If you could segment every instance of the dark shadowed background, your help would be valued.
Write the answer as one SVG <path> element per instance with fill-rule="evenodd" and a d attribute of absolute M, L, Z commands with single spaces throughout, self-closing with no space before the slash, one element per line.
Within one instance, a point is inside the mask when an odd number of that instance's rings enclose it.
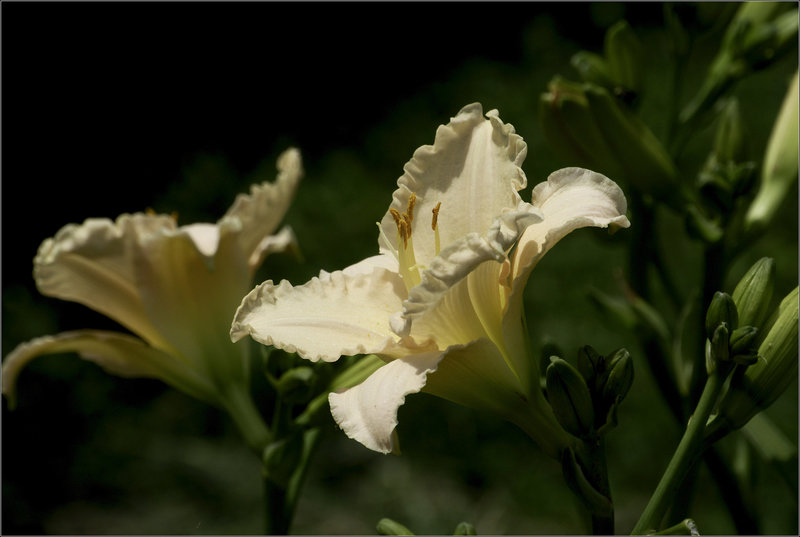
<path fill-rule="evenodd" d="M 403 166 L 418 146 L 433 142 L 435 129 L 472 101 L 497 110 L 528 142 L 528 189 L 564 165 L 547 147 L 537 123 L 537 99 L 555 74 L 578 79 L 568 60 L 578 49 L 601 51 L 605 29 L 625 17 L 643 41 L 649 60 L 642 114 L 657 128 L 664 123 L 666 45 L 661 4 L 429 3 L 334 4 L 328 3 L 2 3 L 2 352 L 36 336 L 83 328 L 117 329 L 114 323 L 84 307 L 40 296 L 32 283 L 32 260 L 40 242 L 68 223 L 144 210 L 177 211 L 180 224 L 216 220 L 250 183 L 273 178 L 275 157 L 290 145 L 302 150 L 306 174 L 286 220 L 297 234 L 305 260 L 270 257 L 257 277 L 303 282 L 323 269 L 336 270 L 376 252 L 375 222 L 383 216 Z M 21 374 L 18 409 L 2 414 L 3 533 L 186 534 L 257 533 L 261 531 L 260 469 L 225 416 L 155 381 L 114 378 L 74 356 L 41 357 Z M 542 456 L 515 427 L 426 395 L 411 396 L 399 414 L 403 456 L 383 456 L 370 452 L 329 425 L 328 437 L 312 467 L 293 531 L 310 534 L 371 533 L 380 517 L 396 518 L 418 533 L 448 533 L 463 519 L 475 524 L 479 533 L 572 533 L 586 531 L 557 463 Z M 588 342 L 603 352 L 628 345 L 638 365 L 644 360 L 630 338 L 602 320 L 585 296 L 589 286 L 615 291 L 614 275 L 625 265 L 625 238 L 585 229 L 566 238 L 537 268 L 527 289 L 528 320 L 535 341 L 555 340 L 573 360 L 575 349 Z M 629 533 L 667 463 L 680 434 L 643 367 L 637 367 L 635 387 L 621 408 L 619 428 L 609 436 L 609 464 L 620 532 Z M 751 137 L 748 148 L 758 160 L 797 60 L 796 52 L 736 87 Z M 777 258 L 779 294 L 797 285 L 797 205 L 792 201 L 780 209 L 777 231 L 763 239 L 731 268 L 726 284 L 732 286 L 752 262 L 765 254 Z M 755 508 L 765 533 L 797 532 L 797 494 L 773 466 L 758 463 Z M 706 61 L 715 53 L 726 6 L 684 4 L 679 8 L 699 37 L 683 83 L 685 101 L 700 83 Z M 704 534 L 734 531 L 717 491 L 703 469 L 692 513 Z M 676 240 L 668 256 L 693 286 L 698 269 L 697 247 L 683 238 L 683 222 L 675 218 Z M 790 438 L 797 438 L 797 384 L 768 413 Z M 686 152 L 699 163 L 706 154 Z"/>

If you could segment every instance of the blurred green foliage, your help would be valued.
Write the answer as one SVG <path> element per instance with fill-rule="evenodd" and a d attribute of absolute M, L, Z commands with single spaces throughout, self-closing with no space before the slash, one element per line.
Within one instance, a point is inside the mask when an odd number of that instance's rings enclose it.
<path fill-rule="evenodd" d="M 378 251 L 375 224 L 386 211 L 402 167 L 418 146 L 432 142 L 436 128 L 469 102 L 479 101 L 516 127 L 528 144 L 526 200 L 531 187 L 568 162 L 561 161 L 546 144 L 538 124 L 538 97 L 554 74 L 577 78 L 569 58 L 581 48 L 601 53 L 605 29 L 626 17 L 648 57 L 639 110 L 658 137 L 664 134 L 669 101 L 686 102 L 699 85 L 732 11 L 729 4 L 680 4 L 694 47 L 675 93 L 668 79 L 668 34 L 659 4 L 507 4 L 463 6 L 404 4 L 369 8 L 370 22 L 362 23 L 355 5 L 262 5 L 250 12 L 243 6 L 215 22 L 211 5 L 171 6 L 167 22 L 153 23 L 171 58 L 196 52 L 181 41 L 188 32 L 222 32 L 202 74 L 214 91 L 197 87 L 204 105 L 192 108 L 199 121 L 232 107 L 230 122 L 254 138 L 242 146 L 243 133 L 192 146 L 190 128 L 170 114 L 171 106 L 182 111 L 179 98 L 157 105 L 163 124 L 151 124 L 157 152 L 169 155 L 171 136 L 177 147 L 164 162 L 134 159 L 152 148 L 143 129 L 140 147 L 124 137 L 125 121 L 102 123 L 105 136 L 118 137 L 132 149 L 120 161 L 88 155 L 66 163 L 62 176 L 31 177 L 35 160 L 14 161 L 19 177 L 5 171 L 3 205 L 3 356 L 25 339 L 70 328 L 107 328 L 109 321 L 81 307 L 38 296 L 28 275 L 37 244 L 68 222 L 138 210 L 178 211 L 180 224 L 215 220 L 250 183 L 274 178 L 274 157 L 290 143 L 303 151 L 306 175 L 286 220 L 298 236 L 304 262 L 287 257 L 269 257 L 255 278 L 303 282 L 320 271 L 339 269 Z M 76 358 L 42 357 L 20 377 L 18 411 L 3 410 L 3 533 L 194 534 L 257 534 L 261 527 L 260 470 L 223 414 L 152 381 L 117 379 Z M 299 504 L 293 532 L 300 534 L 374 533 L 376 521 L 387 516 L 420 533 L 450 533 L 461 520 L 473 523 L 479 534 L 585 533 L 587 523 L 562 479 L 559 463 L 542 456 L 513 425 L 423 394 L 409 398 L 400 411 L 401 457 L 379 455 L 348 439 L 330 423 Z M 603 353 L 625 345 L 636 363 L 636 379 L 619 413 L 619 425 L 608 437 L 609 470 L 619 532 L 632 529 L 679 439 L 680 431 L 659 397 L 632 337 L 599 315 L 587 296 L 590 287 L 614 294 L 626 257 L 624 235 L 584 229 L 564 239 L 535 269 L 526 292 L 528 323 L 536 345 L 554 341 L 573 362 L 578 348 L 589 343 Z M 759 160 L 797 59 L 796 49 L 770 68 L 742 80 L 734 89 L 746 129 L 745 149 L 750 158 Z M 730 266 L 725 281 L 728 292 L 754 261 L 766 255 L 776 260 L 776 295 L 782 296 L 797 284 L 797 186 L 776 215 L 773 229 Z M 753 507 L 763 533 L 797 533 L 797 498 L 777 468 L 755 457 Z M 659 233 L 673 239 L 665 258 L 682 292 L 690 292 L 700 265 L 697 244 L 685 238 L 681 218 L 665 213 Z M 731 533 L 735 529 L 706 470 L 701 469 L 691 513 L 702 533 Z M 798 438 L 797 383 L 766 412 L 789 438 Z M 101 24 L 91 51 L 117 44 L 112 35 L 128 9 L 82 8 Z M 714 132 L 706 128 L 695 131 L 682 156 L 685 169 L 701 168 Z M 341 77 L 322 51 L 364 31 L 362 58 L 342 49 Z M 16 22 L 33 32 L 35 17 L 48 12 L 4 7 L 3 28 Z M 13 199 L 15 181 L 35 183 L 48 192 L 44 209 L 30 206 L 30 190 Z M 324 31 L 303 26 L 304 9 L 339 19 Z M 395 51 L 391 76 L 371 81 L 371 71 L 387 49 Z M 235 46 L 239 26 L 253 33 L 252 44 L 264 33 L 275 48 Z M 238 57 L 236 66 L 267 74 L 255 80 L 225 70 L 215 57 Z M 157 64 L 151 84 L 156 88 L 170 68 L 159 63 L 159 53 L 148 48 L 139 61 Z M 15 32 L 4 47 L 3 55 L 23 55 L 26 40 Z M 143 96 L 112 83 L 120 107 Z M 730 457 L 739 447 L 739 434 L 722 441 L 721 450 Z M 19 219 L 36 219 L 40 210 L 45 222 L 18 231 Z M 46 160 L 54 143 L 46 138 L 34 152 Z M 82 180 L 80 161 L 105 179 Z M 416 29 L 414 22 L 429 11 L 444 12 Z M 28 36 L 57 46 L 57 38 L 42 31 Z M 12 79 L 12 65 L 3 80 L 10 92 L 21 91 Z M 247 121 L 250 106 L 263 122 L 254 127 Z M 324 78 L 292 78 L 319 68 Z M 99 79 L 74 78 L 70 83 L 88 87 Z M 138 21 L 151 30 L 152 7 Z M 4 122 L 7 136 L 13 136 L 16 116 Z M 114 58 L 98 55 L 97 70 Z M 258 82 L 239 95 L 237 84 Z M 425 57 L 411 43 L 426 42 Z M 71 198 L 55 185 L 67 181 Z M 283 77 L 281 67 L 300 64 Z"/>

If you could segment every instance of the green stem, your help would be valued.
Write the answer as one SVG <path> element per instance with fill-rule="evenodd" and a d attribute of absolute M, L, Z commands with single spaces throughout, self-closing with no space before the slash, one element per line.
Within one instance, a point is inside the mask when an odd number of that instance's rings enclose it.
<path fill-rule="evenodd" d="M 653 495 L 644 510 L 632 533 L 638 535 L 657 530 L 681 483 L 691 467 L 702 451 L 704 430 L 708 419 L 712 411 L 723 386 L 725 379 L 730 369 L 722 364 L 718 364 L 716 369 L 708 377 L 697 407 L 677 448 Z"/>
<path fill-rule="evenodd" d="M 232 418 L 248 446 L 261 459 L 263 450 L 270 441 L 271 435 L 267 426 L 249 394 L 243 391 L 232 389 L 227 393 L 223 403 L 226 410 Z"/>
<path fill-rule="evenodd" d="M 265 535 L 287 535 L 291 522 L 291 515 L 293 510 L 287 505 L 287 493 L 286 489 L 278 485 L 268 477 L 264 477 L 265 526 Z"/>

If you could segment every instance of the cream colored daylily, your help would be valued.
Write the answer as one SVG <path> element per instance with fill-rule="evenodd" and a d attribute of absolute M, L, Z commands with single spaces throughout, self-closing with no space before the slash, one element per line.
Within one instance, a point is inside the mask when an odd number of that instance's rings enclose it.
<path fill-rule="evenodd" d="M 556 457 L 568 441 L 542 397 L 532 360 L 522 310 L 522 292 L 531 270 L 551 246 L 569 232 L 582 226 L 628 227 L 625 196 L 613 181 L 589 170 L 574 168 L 559 170 L 533 189 L 531 204 L 523 201 L 517 192 L 526 186 L 526 176 L 520 167 L 526 155 L 527 145 L 510 124 L 504 124 L 494 110 L 484 115 L 480 104 L 471 104 L 437 131 L 434 145 L 419 148 L 404 169 L 390 207 L 379 225 L 380 253 L 335 273 L 324 272 L 301 287 L 293 287 L 288 281 L 263 283 L 245 297 L 234 319 L 230 336 L 236 341 L 249 334 L 259 342 L 296 353 L 309 360 L 335 361 L 342 355 L 377 354 L 387 363 L 359 385 L 329 396 L 332 415 L 347 435 L 373 450 L 386 453 L 396 449 L 397 411 L 407 395 L 422 390 L 467 406 L 492 410 L 521 426 L 548 453 Z"/>
<path fill-rule="evenodd" d="M 251 287 L 254 272 L 268 253 L 284 250 L 295 244 L 294 235 L 288 226 L 273 235 L 288 208 L 303 171 L 299 151 L 290 148 L 279 157 L 277 181 L 253 186 L 249 195 L 240 194 L 226 214 L 216 224 L 202 223 L 178 227 L 173 217 L 153 214 L 125 214 L 115 219 L 87 219 L 82 225 L 70 224 L 42 243 L 34 260 L 34 277 L 41 294 L 81 303 L 113 319 L 136 335 L 88 329 L 41 337 L 22 344 L 8 355 L 2 366 L 2 390 L 13 407 L 17 377 L 23 367 L 35 357 L 45 354 L 74 352 L 118 376 L 158 378 L 192 396 L 228 410 L 246 434 L 254 435 L 250 444 L 257 444 L 265 431 L 252 431 L 262 426 L 250 399 L 247 345 L 232 345 L 228 336 L 230 319 L 242 297 Z"/>

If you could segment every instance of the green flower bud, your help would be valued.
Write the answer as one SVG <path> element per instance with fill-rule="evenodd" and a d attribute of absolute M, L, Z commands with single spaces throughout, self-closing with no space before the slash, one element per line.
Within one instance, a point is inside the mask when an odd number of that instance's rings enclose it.
<path fill-rule="evenodd" d="M 775 263 L 773 258 L 765 257 L 754 263 L 738 283 L 732 294 L 732 298 L 737 307 L 740 324 L 760 327 L 765 321 L 772 297 L 775 277 Z"/>
<path fill-rule="evenodd" d="M 711 339 L 711 355 L 713 360 L 717 361 L 726 362 L 730 360 L 729 347 L 729 332 L 726 324 L 721 322 L 717 327 Z"/>
<path fill-rule="evenodd" d="M 798 145 L 799 141 L 798 126 L 799 122 L 798 103 L 798 73 L 796 72 L 793 78 L 769 139 L 762 169 L 760 187 L 745 216 L 745 228 L 749 230 L 762 229 L 768 225 L 777 209 L 787 196 L 789 190 L 798 178 Z"/>
<path fill-rule="evenodd" d="M 676 194 L 677 172 L 671 157 L 649 128 L 645 124 L 604 89 L 596 86 L 587 84 L 584 92 L 595 121 L 610 148 L 618 166 L 622 169 L 626 179 L 647 193 L 661 196 L 674 203 Z"/>
<path fill-rule="evenodd" d="M 592 387 L 596 384 L 596 378 L 601 371 L 603 361 L 603 357 L 592 347 L 587 345 L 579 349 L 577 359 L 577 368 L 586 382 L 587 386 Z"/>
<path fill-rule="evenodd" d="M 284 373 L 277 382 L 275 386 L 278 396 L 285 402 L 291 404 L 297 404 L 307 402 L 313 397 L 315 389 L 315 373 L 313 367 L 301 366 L 289 370 Z"/>
<path fill-rule="evenodd" d="M 744 147 L 744 138 L 742 130 L 742 124 L 741 115 L 737 98 L 731 98 L 726 101 L 721 110 L 719 116 L 719 123 L 716 131 L 713 148 L 713 152 L 719 162 L 738 161 L 742 160 L 742 151 Z"/>
<path fill-rule="evenodd" d="M 731 331 L 738 327 L 738 314 L 735 302 L 728 293 L 716 292 L 707 311 L 705 328 L 707 337 L 713 341 L 717 328 L 724 323 L 728 331 Z M 727 337 L 724 345 L 727 345 Z"/>
<path fill-rule="evenodd" d="M 381 535 L 413 536 L 415 534 L 402 524 L 388 518 L 383 518 L 378 523 L 376 527 L 377 533 Z"/>
<path fill-rule="evenodd" d="M 634 376 L 633 362 L 629 352 L 625 349 L 619 349 L 608 361 L 608 376 L 602 389 L 602 399 L 607 402 L 619 402 L 626 396 L 632 384 Z"/>
<path fill-rule="evenodd" d="M 784 298 L 778 309 L 775 320 L 758 349 L 759 360 L 747 369 L 737 382 L 732 384 L 719 406 L 719 415 L 734 429 L 742 426 L 753 416 L 773 403 L 798 376 L 798 288 Z"/>
<path fill-rule="evenodd" d="M 546 383 L 548 400 L 558 421 L 566 431 L 578 437 L 586 437 L 592 432 L 594 419 L 594 412 L 591 395 L 588 386 L 579 372 L 567 362 L 554 356 L 546 373 Z"/>
<path fill-rule="evenodd" d="M 621 19 L 607 31 L 605 38 L 605 52 L 611 76 L 616 85 L 627 91 L 638 93 L 641 88 L 643 65 L 643 49 L 641 43 L 627 22 Z"/>
<path fill-rule="evenodd" d="M 729 344 L 729 352 L 732 360 L 739 365 L 752 365 L 757 361 L 758 355 L 757 337 L 758 337 L 758 329 L 752 326 L 744 326 L 738 328 L 731 333 Z"/>
<path fill-rule="evenodd" d="M 457 525 L 454 531 L 453 535 L 457 535 L 458 536 L 462 535 L 467 536 L 473 536 L 477 535 L 477 531 L 473 524 L 466 522 L 462 522 Z"/>
<path fill-rule="evenodd" d="M 586 51 L 580 51 L 572 56 L 570 62 L 585 82 L 592 83 L 602 87 L 612 88 L 614 84 L 611 75 L 608 63 L 603 57 L 597 54 Z"/>
<path fill-rule="evenodd" d="M 587 101 L 584 94 L 583 85 L 568 81 L 560 77 L 555 77 L 548 86 L 548 92 L 542 95 L 540 101 L 540 119 L 545 138 L 557 153 L 572 164 L 587 167 L 613 177 L 619 175 L 619 167 L 614 158 L 602 132 L 596 124 L 593 114 L 589 111 Z"/>
<path fill-rule="evenodd" d="M 281 487 L 286 488 L 290 479 L 296 468 L 302 456 L 303 450 L 303 439 L 302 434 L 294 434 L 290 436 L 273 442 L 267 445 L 264 450 L 262 456 L 262 469 L 266 477 Z"/>

